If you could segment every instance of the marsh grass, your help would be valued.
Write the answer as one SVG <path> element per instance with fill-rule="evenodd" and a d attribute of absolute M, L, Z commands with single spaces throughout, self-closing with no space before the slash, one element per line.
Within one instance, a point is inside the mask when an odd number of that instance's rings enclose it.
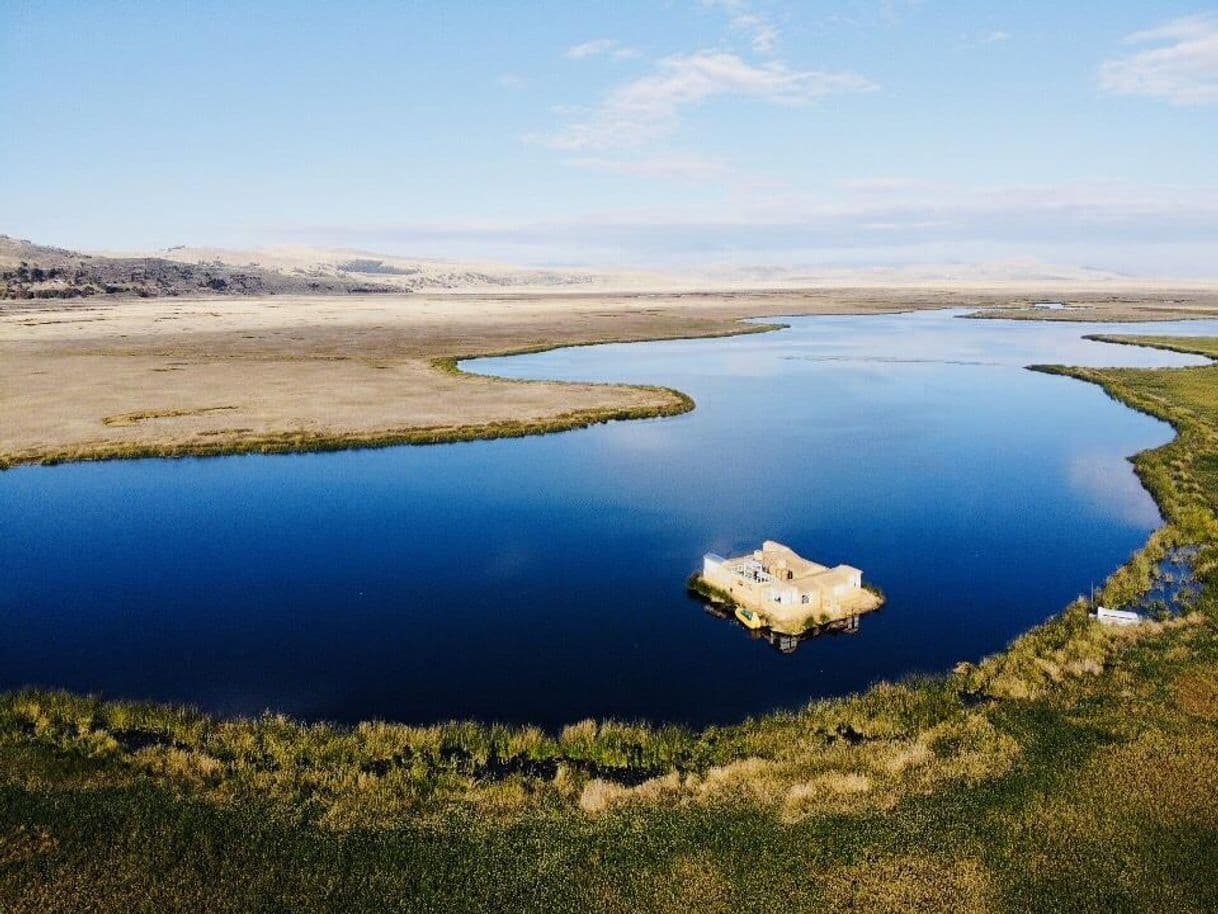
<path fill-rule="evenodd" d="M 693 595 L 706 601 L 729 607 L 735 606 L 735 602 L 729 593 L 705 581 L 699 573 L 694 573 L 686 581 L 687 591 Z"/>
<path fill-rule="evenodd" d="M 1173 422 L 1179 437 L 1134 462 L 1168 523 L 1103 586 L 1106 605 L 1129 605 L 1146 591 L 1169 550 L 1193 544 L 1199 593 L 1186 614 L 1128 629 L 1108 629 L 1091 621 L 1083 598 L 993 656 L 961 664 L 949 675 L 878 684 L 864 693 L 697 732 L 614 721 L 580 721 L 552 734 L 535 728 L 453 722 L 424 727 L 370 721 L 349 729 L 279 717 L 221 720 L 193 709 L 32 690 L 0 696 L 0 911 L 157 910 L 699 911 L 704 910 L 1077 911 L 1218 909 L 1218 730 L 1218 529 L 1213 512 L 1218 454 L 1218 378 L 1209 367 L 1171 370 L 1049 369 L 1103 385 L 1113 397 Z"/>

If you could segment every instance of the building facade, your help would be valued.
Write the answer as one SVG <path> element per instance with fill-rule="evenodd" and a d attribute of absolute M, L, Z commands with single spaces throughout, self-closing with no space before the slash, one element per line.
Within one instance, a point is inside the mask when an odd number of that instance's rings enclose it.
<path fill-rule="evenodd" d="M 862 586 L 862 571 L 851 566 L 839 565 L 831 568 L 809 561 L 781 543 L 765 541 L 761 548 L 748 555 L 726 558 L 713 554 L 704 555 L 701 577 L 704 582 L 728 595 L 736 604 L 760 615 L 771 628 L 786 631 L 801 631 L 811 626 L 835 621 L 878 608 L 880 599 Z"/>

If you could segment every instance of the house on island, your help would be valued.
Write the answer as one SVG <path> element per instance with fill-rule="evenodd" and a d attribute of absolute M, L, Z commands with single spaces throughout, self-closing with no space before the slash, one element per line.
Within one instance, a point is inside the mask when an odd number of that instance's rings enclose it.
<path fill-rule="evenodd" d="M 730 558 L 705 554 L 700 580 L 724 595 L 739 607 L 738 617 L 749 627 L 765 626 L 780 632 L 799 633 L 815 627 L 849 619 L 880 607 L 882 599 L 862 586 L 862 571 L 851 566 L 841 565 L 830 568 L 805 559 L 780 542 L 765 541 L 761 548 L 748 555 Z"/>

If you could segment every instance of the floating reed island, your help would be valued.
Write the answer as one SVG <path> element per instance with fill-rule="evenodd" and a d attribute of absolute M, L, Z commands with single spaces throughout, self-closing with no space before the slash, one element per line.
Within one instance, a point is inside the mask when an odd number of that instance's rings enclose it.
<path fill-rule="evenodd" d="M 880 608 L 884 601 L 879 591 L 863 585 L 861 569 L 842 564 L 831 568 L 808 560 L 781 543 L 766 540 L 759 549 L 742 556 L 727 558 L 711 553 L 704 555 L 702 571 L 689 579 L 690 589 L 707 600 L 733 607 L 735 616 L 745 627 L 756 630 L 763 628 L 782 635 L 805 635 L 829 628 L 856 627 L 860 615 Z"/>

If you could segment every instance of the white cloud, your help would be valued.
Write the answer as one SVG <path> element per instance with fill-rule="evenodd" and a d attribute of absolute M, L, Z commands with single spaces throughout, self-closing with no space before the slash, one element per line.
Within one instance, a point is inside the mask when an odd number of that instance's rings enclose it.
<path fill-rule="evenodd" d="M 689 54 L 671 56 L 658 61 L 653 72 L 615 88 L 588 116 L 571 123 L 541 141 L 553 148 L 569 150 L 601 149 L 640 145 L 671 133 L 679 122 L 681 111 L 718 96 L 748 97 L 774 104 L 801 105 L 832 94 L 873 90 L 877 86 L 855 73 L 795 70 L 778 61 L 755 65 L 724 51 L 702 51 Z"/>
<path fill-rule="evenodd" d="M 721 10 L 728 15 L 731 28 L 746 35 L 753 50 L 760 54 L 768 55 L 773 53 L 780 36 L 780 32 L 770 19 L 758 12 L 745 0 L 703 0 L 703 4 L 707 7 Z"/>
<path fill-rule="evenodd" d="M 1134 33 L 1125 38 L 1125 44 L 1143 46 L 1142 50 L 1102 63 L 1099 72 L 1099 85 L 1105 92 L 1159 98 L 1178 106 L 1202 105 L 1218 102 L 1218 14 L 1203 14 L 1173 20 L 1155 28 Z"/>
<path fill-rule="evenodd" d="M 530 84 L 527 78 L 511 73 L 504 73 L 499 76 L 497 81 L 502 88 L 513 90 L 520 90 L 525 88 Z"/>
<path fill-rule="evenodd" d="M 600 55 L 607 52 L 617 44 L 616 40 L 604 38 L 592 40 L 569 47 L 562 55 L 569 59 L 580 59 Z"/>
<path fill-rule="evenodd" d="M 960 36 L 961 47 L 968 49 L 974 49 L 1007 42 L 1013 37 L 1009 32 L 1001 30 L 993 30 L 979 33 L 965 33 Z"/>
<path fill-rule="evenodd" d="M 597 56 L 607 55 L 620 60 L 633 58 L 639 56 L 639 52 L 635 48 L 624 46 L 616 39 L 602 38 L 588 41 L 568 48 L 563 54 L 565 58 L 575 60 L 584 59 Z"/>
<path fill-rule="evenodd" d="M 779 265 L 856 260 L 873 266 L 929 258 L 957 261 L 1033 256 L 1059 262 L 1068 250 L 1074 263 L 1120 271 L 1212 277 L 1218 258 L 1218 187 L 1091 181 L 1072 184 L 972 186 L 901 181 L 902 191 L 871 196 L 865 183 L 858 191 L 806 196 L 788 188 L 765 195 L 752 192 L 675 207 L 668 205 L 585 215 L 548 223 L 471 223 L 460 225 L 416 225 L 315 226 L 306 231 L 311 239 L 410 250 L 421 256 L 490 256 L 529 260 L 646 265 L 710 263 L 720 259 Z M 587 160 L 582 166 L 625 172 L 631 167 L 611 158 Z M 874 183 L 886 187 L 892 179 L 880 178 Z M 636 171 L 664 165 L 638 164 Z"/>
<path fill-rule="evenodd" d="M 583 156 L 566 160 L 564 164 L 574 167 L 607 172 L 620 175 L 671 180 L 705 181 L 725 176 L 728 172 L 726 165 L 720 161 L 693 156 L 670 156 L 666 155 L 637 158 L 614 158 Z"/>
<path fill-rule="evenodd" d="M 919 9 L 923 4 L 923 0 L 881 0 L 880 11 L 883 21 L 890 25 L 895 25 L 899 23 L 909 14 Z"/>
<path fill-rule="evenodd" d="M 820 25 L 824 27 L 847 27 L 855 29 L 868 30 L 899 27 L 910 17 L 920 11 L 924 4 L 922 0 L 852 0 L 852 2 L 831 5 L 837 8 L 837 12 L 827 12 L 821 17 Z"/>
<path fill-rule="evenodd" d="M 754 51 L 764 54 L 772 53 L 779 37 L 779 31 L 773 24 L 754 14 L 743 14 L 733 18 L 733 26 L 751 34 L 750 42 Z"/>

